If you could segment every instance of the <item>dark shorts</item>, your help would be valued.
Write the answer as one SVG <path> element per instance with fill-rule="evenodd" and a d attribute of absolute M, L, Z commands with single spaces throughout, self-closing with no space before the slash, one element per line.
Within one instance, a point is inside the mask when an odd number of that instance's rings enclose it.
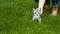
<path fill-rule="evenodd" d="M 52 0 L 52 5 L 55 7 L 59 6 L 58 5 L 59 0 Z"/>

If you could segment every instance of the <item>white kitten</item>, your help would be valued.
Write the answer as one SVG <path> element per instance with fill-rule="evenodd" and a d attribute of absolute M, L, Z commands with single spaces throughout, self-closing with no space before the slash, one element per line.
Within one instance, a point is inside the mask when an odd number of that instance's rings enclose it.
<path fill-rule="evenodd" d="M 41 9 L 34 9 L 33 7 L 33 15 L 34 13 L 32 20 L 39 20 L 37 21 L 41 22 L 41 18 L 40 13 Z"/>

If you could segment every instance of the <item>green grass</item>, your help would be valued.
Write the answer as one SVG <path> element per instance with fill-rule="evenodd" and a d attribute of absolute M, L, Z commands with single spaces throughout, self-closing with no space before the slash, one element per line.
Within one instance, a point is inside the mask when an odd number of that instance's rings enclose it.
<path fill-rule="evenodd" d="M 32 8 L 37 7 L 37 3 L 34 2 L 34 0 L 0 0 L 0 34 L 60 34 L 60 5 L 59 8 L 58 15 L 54 17 L 50 15 L 50 10 L 48 9 L 44 9 L 44 12 L 42 16 L 42 21 L 43 22 L 39 23 L 35 21 L 32 21 L 31 17 L 32 19 L 32 16 L 33 12 L 32 14 Z"/>

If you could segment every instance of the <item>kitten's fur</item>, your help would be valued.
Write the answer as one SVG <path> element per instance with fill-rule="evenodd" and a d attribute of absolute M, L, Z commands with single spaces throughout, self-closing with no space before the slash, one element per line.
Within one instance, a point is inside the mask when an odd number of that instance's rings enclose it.
<path fill-rule="evenodd" d="M 38 20 L 40 22 L 41 21 L 40 10 L 41 9 L 34 9 L 33 7 L 33 15 L 34 13 L 32 20 Z"/>

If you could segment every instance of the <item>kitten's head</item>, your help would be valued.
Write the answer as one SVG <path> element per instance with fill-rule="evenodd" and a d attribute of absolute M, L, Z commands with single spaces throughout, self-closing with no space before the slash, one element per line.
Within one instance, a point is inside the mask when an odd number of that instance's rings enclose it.
<path fill-rule="evenodd" d="M 34 9 L 33 7 L 33 13 L 36 14 L 40 14 L 40 9 Z"/>

